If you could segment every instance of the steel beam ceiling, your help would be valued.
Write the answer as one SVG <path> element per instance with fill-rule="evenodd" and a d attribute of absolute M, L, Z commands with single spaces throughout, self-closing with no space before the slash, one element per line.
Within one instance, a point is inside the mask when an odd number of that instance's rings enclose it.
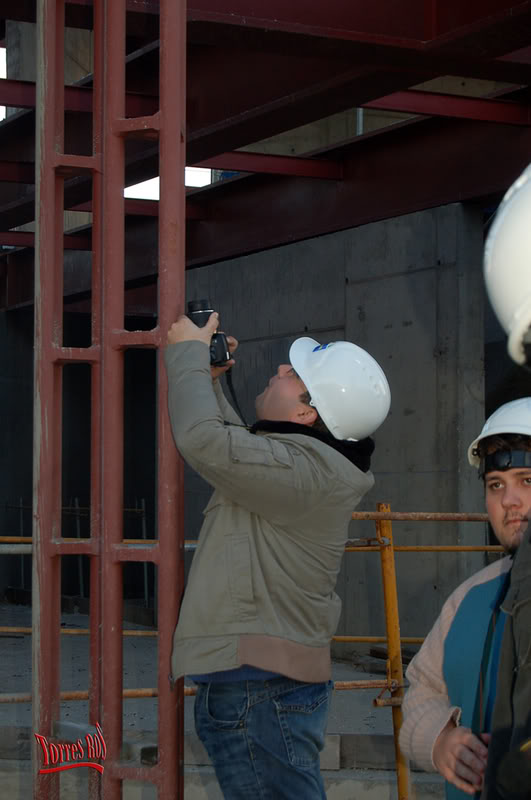
<path fill-rule="evenodd" d="M 299 0 L 189 0 L 188 21 L 187 163 L 252 174 L 188 194 L 188 266 L 203 264 L 442 203 L 499 196 L 518 171 L 531 159 L 530 116 L 531 56 L 524 48 L 531 42 L 531 0 L 474 0 L 465 4 L 456 0 L 387 0 L 373 5 L 332 0 L 324 6 Z M 34 84 L 11 80 L 0 82 L 0 103 L 28 109 L 0 124 L 0 244 L 31 246 L 31 233 L 20 236 L 12 229 L 34 220 Z M 238 151 L 264 139 L 355 107 L 410 113 L 430 118 L 400 125 L 338 147 L 293 158 Z M 127 33 L 130 44 L 126 66 L 127 116 L 152 115 L 158 107 L 158 0 L 127 0 Z M 138 300 L 138 281 L 151 283 L 156 277 L 156 204 L 128 203 L 127 239 L 132 283 Z M 67 151 L 81 156 L 90 151 L 91 78 L 81 85 L 65 87 L 65 134 Z M 446 74 L 508 83 L 521 90 L 503 97 L 467 97 L 414 90 L 418 84 Z M 125 183 L 131 184 L 158 174 L 158 133 L 154 127 L 149 138 L 128 138 Z M 89 210 L 90 180 L 81 172 L 65 180 L 65 208 Z M 28 274 L 32 251 L 6 251 L 18 303 L 28 301 L 32 282 L 13 281 L 13 273 Z M 80 250 L 90 245 L 89 229 L 65 239 L 66 247 L 80 245 L 68 257 L 79 260 L 78 283 L 67 290 L 74 297 L 84 292 L 85 257 Z M 0 20 L 34 21 L 36 2 L 28 0 L 0 0 Z M 71 27 L 92 27 L 92 0 L 65 0 L 66 20 Z M 140 231 L 146 266 L 144 273 L 136 262 Z"/>

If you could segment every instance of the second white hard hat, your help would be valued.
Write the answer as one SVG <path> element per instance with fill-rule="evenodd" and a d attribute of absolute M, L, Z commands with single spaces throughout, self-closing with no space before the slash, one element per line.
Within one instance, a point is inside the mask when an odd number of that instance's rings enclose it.
<path fill-rule="evenodd" d="M 484 278 L 489 298 L 500 323 L 508 335 L 508 351 L 513 360 L 520 365 L 526 363 L 526 354 L 524 348 L 524 337 L 531 324 L 531 166 L 530 164 L 509 189 L 500 204 L 486 241 L 484 253 Z"/>
<path fill-rule="evenodd" d="M 519 434 L 531 437 L 531 397 L 524 397 L 507 403 L 498 408 L 486 421 L 479 436 L 471 443 L 468 449 L 468 460 L 471 465 L 479 468 L 480 460 L 474 452 L 477 445 L 481 440 L 493 435 L 514 434 Z"/>
<path fill-rule="evenodd" d="M 304 383 L 311 397 L 311 402 L 332 435 L 337 439 L 357 441 L 371 435 L 385 420 L 390 408 L 390 390 L 385 374 L 374 358 L 366 351 L 353 343 L 340 341 L 322 345 L 310 337 L 301 337 L 292 344 L 289 354 L 290 363 Z"/>

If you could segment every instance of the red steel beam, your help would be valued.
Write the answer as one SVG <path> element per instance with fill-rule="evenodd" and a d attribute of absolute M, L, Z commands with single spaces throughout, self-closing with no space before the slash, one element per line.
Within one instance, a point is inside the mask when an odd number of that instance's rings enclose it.
<path fill-rule="evenodd" d="M 412 47 L 418 49 L 445 46 L 457 47 L 464 53 L 471 44 L 478 47 L 477 54 L 484 57 L 486 42 L 492 46 L 494 39 L 504 53 L 525 45 L 525 26 L 529 11 L 529 3 L 512 0 L 488 0 L 485 4 L 477 1 L 471 3 L 412 0 L 399 4 L 390 0 L 385 5 L 349 4 L 336 0 L 325 7 L 315 4 L 309 5 L 302 0 L 287 4 L 277 0 L 272 4 L 259 4 L 245 0 L 223 6 L 216 0 L 193 0 L 188 12 L 189 28 L 213 26 L 219 32 L 224 28 L 242 28 L 247 38 L 252 31 L 266 32 L 270 41 L 277 32 L 296 36 L 300 40 L 305 39 L 316 48 L 326 42 L 366 44 L 370 46 L 391 45 L 400 48 Z M 140 36 L 147 40 L 157 38 L 159 4 L 157 0 L 128 0 L 127 28 L 129 34 Z M 92 0 L 69 0 L 66 5 L 67 25 L 92 28 Z M 35 4 L 30 0 L 22 0 L 13 7 L 12 0 L 0 0 L 0 17 L 29 21 L 35 21 Z"/>
<path fill-rule="evenodd" d="M 189 268 L 345 229 L 439 205 L 501 195 L 531 159 L 531 129 L 506 125 L 490 125 L 467 120 L 430 119 L 395 125 L 377 134 L 360 137 L 349 145 L 326 153 L 343 161 L 344 178 L 339 187 L 333 182 L 307 180 L 295 177 L 250 176 L 234 182 L 224 182 L 195 196 L 195 201 L 204 211 L 205 219 L 198 227 L 190 223 L 187 242 L 187 264 Z M 223 224 L 216 220 L 216 211 L 222 202 Z"/>
<path fill-rule="evenodd" d="M 510 124 L 528 124 L 527 105 L 511 103 L 485 98 L 477 98 L 441 93 L 433 93 L 416 90 L 404 90 L 364 103 L 363 107 L 431 115 L 453 116 L 490 121 L 508 122 Z M 35 84 L 26 81 L 0 80 L 0 105 L 30 108 L 35 107 Z M 154 96 L 128 93 L 126 101 L 126 114 L 127 118 L 153 115 L 158 107 L 158 98 Z M 92 87 L 65 87 L 65 110 L 69 111 L 90 112 L 92 107 Z M 4 161 L 0 163 L 0 180 L 31 183 L 29 170 L 33 168 L 30 162 L 20 164 L 20 177 L 16 171 L 16 162 Z M 270 166 L 264 170 L 252 169 L 240 171 L 275 171 L 272 162 Z M 219 158 L 227 159 L 227 154 L 222 154 Z M 314 177 L 328 177 L 317 173 Z"/>
<path fill-rule="evenodd" d="M 470 119 L 518 125 L 529 125 L 531 121 L 531 107 L 527 104 L 496 99 L 471 97 L 406 89 L 363 104 L 364 108 L 434 116 Z M 238 151 L 219 155 L 194 164 L 199 167 L 254 173 L 293 175 L 329 179 L 342 179 L 341 166 L 334 162 L 321 159 L 283 156 Z M 34 182 L 34 165 L 29 162 L 0 161 L 0 181 L 30 183 Z M 126 214 L 139 215 L 158 215 L 157 201 L 126 200 Z M 84 203 L 74 206 L 75 210 L 90 211 L 91 203 Z M 148 99 L 153 107 L 152 99 Z"/>
<path fill-rule="evenodd" d="M 0 105 L 21 108 L 35 108 L 35 83 L 27 81 L 10 79 L 0 79 Z M 65 111 L 83 113 L 91 113 L 93 104 L 92 87 L 88 86 L 78 86 L 64 85 L 64 103 Z M 126 117 L 153 114 L 158 108 L 158 97 L 138 93 L 130 92 L 126 96 Z"/>
<path fill-rule="evenodd" d="M 188 18 L 228 20 L 235 24 L 245 24 L 245 18 L 252 24 L 271 28 L 275 26 L 295 30 L 326 31 L 339 36 L 355 31 L 379 34 L 385 33 L 389 37 L 411 37 L 421 39 L 424 34 L 424 3 L 420 0 L 402 0 L 402 4 L 388 2 L 385 9 L 379 9 L 367 4 L 346 4 L 340 0 L 331 0 L 326 7 L 316 4 L 310 5 L 302 0 L 293 0 L 288 4 L 275 0 L 270 5 L 265 3 L 234 2 L 222 5 L 216 0 L 194 0 L 193 7 L 188 9 Z M 137 35 L 150 26 L 150 17 L 158 15 L 160 3 L 156 0 L 127 0 L 127 33 Z M 67 0 L 67 25 L 74 27 L 92 28 L 92 0 Z M 12 9 L 10 0 L 1 0 L 0 5 L 0 17 L 29 22 L 35 22 L 35 5 L 29 0 L 20 0 Z"/>
<path fill-rule="evenodd" d="M 341 167 L 336 163 L 322 159 L 282 156 L 249 152 L 234 152 L 223 154 L 193 165 L 197 167 L 245 172 L 294 175 L 327 179 L 341 179 Z M 35 170 L 34 164 L 27 162 L 0 161 L 0 181 L 34 184 Z M 150 216 L 159 214 L 157 201 L 132 198 L 127 198 L 125 213 L 131 215 L 145 215 Z M 93 204 L 86 202 L 74 206 L 71 210 L 90 211 Z M 396 101 L 395 97 L 403 93 L 390 96 L 390 105 Z M 528 108 L 523 106 L 515 106 L 520 109 Z M 406 102 L 407 96 L 405 100 L 400 99 L 400 102 Z"/>
<path fill-rule="evenodd" d="M 448 71 L 452 64 L 456 70 L 471 64 L 479 75 L 493 69 L 508 68 L 514 72 L 503 77 L 509 80 L 530 81 L 529 65 L 504 62 L 469 61 L 464 64 L 453 57 L 439 60 L 435 55 L 405 54 L 397 67 L 397 50 L 390 47 L 382 68 L 360 66 L 346 72 L 337 59 L 299 59 L 294 70 L 293 62 L 275 61 L 278 69 L 272 71 L 267 66 L 270 54 L 253 61 L 253 65 L 259 66 L 251 87 L 244 90 L 239 49 L 237 59 L 225 50 L 207 58 L 204 49 L 191 49 L 192 74 L 199 77 L 190 81 L 189 146 L 188 159 L 190 163 L 210 157 L 220 151 L 228 151 L 323 115 L 366 102 L 430 76 L 425 70 Z M 5 230 L 33 220 L 34 205 L 32 196 L 25 194 L 18 199 L 5 204 L 0 212 L 0 226 Z M 128 166 L 128 176 L 139 181 L 154 174 L 158 168 L 157 152 L 151 154 L 148 148 Z M 6 158 L 15 146 L 25 152 L 31 145 L 24 137 L 31 135 L 29 127 L 20 139 L 9 143 L 7 134 L 13 124 L 13 137 L 24 121 L 19 118 L 3 126 L 0 133 L 2 148 Z M 66 201 L 68 206 L 87 201 L 90 186 L 79 181 L 66 187 Z M 228 98 L 226 75 L 230 65 L 230 85 L 234 87 Z M 291 82 L 286 95 L 285 73 L 290 73 Z M 66 118 L 67 127 L 72 124 L 72 114 Z M 210 95 L 204 96 L 204 86 L 209 86 Z M 73 138 L 81 136 L 81 131 L 72 131 Z M 296 74 L 298 83 L 293 81 L 292 73 Z M 378 58 L 384 58 L 380 50 Z M 206 48 L 209 52 L 217 48 Z"/>
<path fill-rule="evenodd" d="M 515 14 L 523 4 L 510 0 L 477 0 L 467 3 L 412 0 L 399 4 L 388 2 L 384 7 L 367 4 L 345 4 L 337 0 L 327 4 L 326 8 L 317 4 L 310 6 L 302 0 L 297 0 L 287 5 L 280 0 L 261 4 L 244 0 L 224 6 L 216 0 L 192 0 L 188 10 L 188 19 L 227 21 L 234 25 L 288 28 L 298 30 L 318 31 L 337 36 L 359 33 L 412 37 L 421 40 L 431 39 L 452 30 L 458 30 L 500 14 Z M 128 34 L 151 30 L 150 18 L 159 15 L 159 0 L 126 0 Z M 92 28 L 93 23 L 92 0 L 66 0 L 66 22 L 68 26 Z M 0 0 L 0 17 L 19 21 L 34 22 L 36 18 L 34 0 L 20 0 L 14 6 L 11 0 Z"/>
<path fill-rule="evenodd" d="M 131 198 L 125 198 L 124 207 L 125 216 L 158 216 L 159 200 L 154 200 Z M 82 212 L 92 212 L 92 202 L 89 201 L 72 206 L 70 210 Z"/>
<path fill-rule="evenodd" d="M 342 179 L 342 169 L 340 163 L 318 159 L 273 155 L 238 151 L 240 152 L 225 153 L 198 163 L 192 166 L 205 168 L 255 173 L 286 175 L 296 175 L 303 177 L 337 180 Z"/>
<path fill-rule="evenodd" d="M 197 227 L 192 220 L 188 223 L 187 266 L 192 267 L 356 226 L 429 207 L 490 196 L 500 196 L 531 159 L 531 130 L 522 127 L 440 119 L 400 124 L 357 139 L 342 147 L 329 150 L 326 156 L 343 164 L 344 177 L 341 183 L 286 177 L 250 176 L 197 190 L 190 197 L 202 222 Z M 135 305 L 147 313 L 153 306 L 152 299 L 143 302 L 139 280 L 145 285 L 156 282 L 157 222 L 152 218 L 144 218 L 141 229 L 127 232 L 127 278 L 135 295 Z M 7 256 L 11 302 L 18 305 L 31 302 L 32 265 L 26 250 Z M 70 298 L 81 297 L 90 288 L 89 275 L 80 264 L 75 273 L 77 283 L 68 287 Z M 221 205 L 223 209 L 223 225 L 217 215 Z"/>
<path fill-rule="evenodd" d="M 158 26 L 159 0 L 127 0 L 127 35 L 146 37 L 157 35 Z M 81 28 L 92 30 L 94 26 L 93 0 L 68 0 L 65 4 L 65 23 L 68 27 Z M 0 19 L 28 22 L 36 22 L 36 5 L 35 0 L 19 0 L 15 3 L 11 0 L 0 0 Z"/>
<path fill-rule="evenodd" d="M 35 247 L 35 235 L 33 232 L 19 231 L 9 231 L 5 232 L 0 232 L 0 245 L 14 247 Z M 63 235 L 63 248 L 73 250 L 91 250 L 92 245 L 90 236 Z"/>
<path fill-rule="evenodd" d="M 357 66 L 319 80 L 299 91 L 285 93 L 261 104 L 249 98 L 245 102 L 245 108 L 237 109 L 232 99 L 224 117 L 208 122 L 204 114 L 204 124 L 200 124 L 197 113 L 194 120 L 198 127 L 190 129 L 187 138 L 187 161 L 192 164 L 197 163 L 220 153 L 234 150 L 307 123 L 353 107 L 407 86 L 416 84 L 432 75 L 420 72 L 400 73 L 389 71 L 377 72 L 366 66 Z M 243 104 L 243 98 L 236 95 L 236 101 Z M 195 90 L 193 86 L 188 88 L 193 94 Z"/>
<path fill-rule="evenodd" d="M 498 41 L 502 43 L 508 29 L 519 38 L 526 35 L 523 26 L 531 11 L 531 3 L 512 0 L 470 0 L 466 3 L 450 2 L 443 0 L 431 0 L 431 24 L 430 39 L 437 40 L 437 43 L 450 43 L 455 40 L 474 37 L 478 45 L 485 31 L 498 31 Z M 513 43 L 510 48 L 515 50 L 518 45 Z M 530 39 L 527 32 L 527 42 Z"/>
<path fill-rule="evenodd" d="M 416 90 L 396 92 L 387 96 L 363 104 L 364 108 L 452 118 L 458 118 L 527 126 L 531 125 L 531 105 L 501 100 L 461 96 L 441 93 L 433 93 Z"/>
<path fill-rule="evenodd" d="M 35 163 L 31 162 L 4 161 L 0 161 L 0 182 L 7 182 L 31 184 L 35 184 Z"/>
<path fill-rule="evenodd" d="M 272 30 L 279 30 L 315 36 L 324 36 L 332 38 L 362 38 L 368 41 L 385 40 L 399 45 L 419 42 L 425 38 L 425 16 L 423 0 L 404 0 L 400 3 L 387 2 L 383 5 L 366 3 L 345 3 L 341 0 L 332 0 L 326 4 L 316 3 L 309 4 L 304 0 L 292 0 L 288 3 L 278 0 L 251 2 L 247 0 L 233 0 L 224 7 L 216 0 L 191 0 L 188 7 L 188 20 L 199 20 Z"/>

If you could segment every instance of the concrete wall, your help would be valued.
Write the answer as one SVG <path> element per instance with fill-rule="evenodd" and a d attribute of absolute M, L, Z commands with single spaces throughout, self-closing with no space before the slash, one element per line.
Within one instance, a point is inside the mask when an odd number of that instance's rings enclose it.
<path fill-rule="evenodd" d="M 305 333 L 323 342 L 345 337 L 361 345 L 374 355 L 387 373 L 392 392 L 392 414 L 377 433 L 374 462 L 376 486 L 359 508 L 375 509 L 377 501 L 388 502 L 395 511 L 483 511 L 481 487 L 466 461 L 466 448 L 483 423 L 483 295 L 481 269 L 482 223 L 480 211 L 455 205 L 429 210 L 190 271 L 187 277 L 187 298 L 209 297 L 221 314 L 222 326 L 241 341 L 233 379 L 246 418 L 253 419 L 253 400 L 277 366 L 287 360 L 288 347 L 295 337 Z M 398 557 L 401 620 L 403 635 L 423 635 L 433 621 L 445 596 L 465 577 L 484 563 L 484 556 L 472 558 L 462 555 L 404 554 Z M 337 587 L 345 602 L 339 633 L 348 634 L 380 634 L 384 632 L 379 563 L 375 554 L 347 554 Z M 485 525 L 466 525 L 402 523 L 393 526 L 398 543 L 485 543 Z M 187 504 L 187 536 L 194 536 L 201 521 L 197 513 L 208 497 L 208 490 L 196 476 L 187 482 L 194 499 Z M 351 537 L 374 535 L 373 523 L 352 523 Z"/>

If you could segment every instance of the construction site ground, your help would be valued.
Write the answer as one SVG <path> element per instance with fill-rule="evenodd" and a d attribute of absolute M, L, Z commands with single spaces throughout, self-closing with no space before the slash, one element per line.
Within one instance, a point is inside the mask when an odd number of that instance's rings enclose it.
<path fill-rule="evenodd" d="M 380 693 L 378 689 L 334 691 L 325 747 L 321 760 L 328 800 L 385 800 L 397 797 L 391 708 L 374 708 L 373 699 Z M 30 745 L 33 737 L 30 703 L 0 704 L 0 784 L 3 796 L 12 800 L 27 800 L 31 795 Z M 156 757 L 157 699 L 153 698 L 124 699 L 124 760 L 136 765 L 147 764 Z M 207 756 L 195 733 L 193 723 L 193 697 L 185 697 L 185 800 L 223 800 Z M 0 667 L 3 692 L 18 693 L 31 692 L 31 637 L 21 633 L 0 634 L 1 652 Z M 157 641 L 155 637 L 128 637 L 124 638 L 123 661 L 124 688 L 148 688 L 156 686 Z M 88 689 L 88 637 L 83 635 L 63 635 L 61 639 L 61 691 Z M 88 703 L 83 701 L 61 703 L 61 725 L 57 737 L 59 741 L 72 741 L 88 732 Z M 376 660 L 360 655 L 353 662 L 335 661 L 333 667 L 333 679 L 337 681 L 383 679 Z M 61 798 L 65 800 L 89 800 L 86 767 L 61 774 Z M 443 798 L 443 784 L 439 776 L 413 771 L 411 775 L 411 798 Z M 27 606 L 0 603 L 0 626 L 27 627 L 31 625 L 31 609 Z M 128 800 L 154 800 L 157 796 L 155 788 L 147 782 L 126 781 L 122 796 Z M 80 613 L 62 614 L 62 626 L 69 628 L 88 628 L 88 616 Z M 125 622 L 127 628 L 150 630 L 144 626 Z"/>

